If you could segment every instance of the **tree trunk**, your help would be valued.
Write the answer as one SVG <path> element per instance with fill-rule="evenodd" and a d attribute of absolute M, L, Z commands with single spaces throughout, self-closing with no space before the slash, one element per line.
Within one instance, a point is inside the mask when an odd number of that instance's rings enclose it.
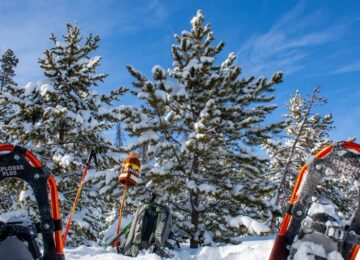
<path fill-rule="evenodd" d="M 146 164 L 147 162 L 147 155 L 148 147 L 148 143 L 145 143 L 141 145 L 141 152 L 142 164 Z"/>
<path fill-rule="evenodd" d="M 60 124 L 59 135 L 59 143 L 62 144 L 63 144 L 64 140 L 65 130 L 65 124 L 63 123 Z"/>
<path fill-rule="evenodd" d="M 199 204 L 199 194 L 195 193 L 193 192 L 195 191 L 191 191 L 190 194 L 190 201 L 192 210 L 191 215 L 191 222 L 194 226 L 195 230 L 190 240 L 190 248 L 198 248 L 199 244 L 199 232 L 198 228 L 199 224 L 199 216 L 200 214 L 198 210 Z M 191 174 L 193 174 L 197 175 L 199 171 L 198 168 L 198 157 L 199 156 L 195 155 L 193 161 Z"/>
<path fill-rule="evenodd" d="M 195 209 L 197 209 L 199 202 L 198 194 L 192 194 L 191 197 L 192 203 L 196 208 L 193 208 L 191 214 L 191 222 L 194 226 L 195 227 L 195 231 L 194 235 L 190 240 L 190 248 L 198 248 L 199 244 L 199 236 L 198 232 L 199 220 L 199 212 Z"/>

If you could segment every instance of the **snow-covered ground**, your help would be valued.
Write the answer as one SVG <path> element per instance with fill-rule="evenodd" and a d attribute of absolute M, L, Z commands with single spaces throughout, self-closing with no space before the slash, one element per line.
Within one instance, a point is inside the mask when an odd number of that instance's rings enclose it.
<path fill-rule="evenodd" d="M 181 249 L 171 252 L 175 256 L 171 259 L 182 260 L 192 259 L 201 260 L 216 260 L 220 259 L 233 260 L 241 259 L 252 260 L 268 259 L 273 244 L 274 238 L 272 235 L 271 237 L 247 237 L 240 245 L 230 245 L 218 247 L 204 247 L 197 249 L 189 249 L 188 245 L 183 244 Z M 66 259 L 71 259 L 92 260 L 96 259 L 107 260 L 128 260 L 132 259 L 151 260 L 160 260 L 161 258 L 155 254 L 144 254 L 134 258 L 123 256 L 116 253 L 112 248 L 90 247 L 81 246 L 75 249 L 65 249 Z"/>

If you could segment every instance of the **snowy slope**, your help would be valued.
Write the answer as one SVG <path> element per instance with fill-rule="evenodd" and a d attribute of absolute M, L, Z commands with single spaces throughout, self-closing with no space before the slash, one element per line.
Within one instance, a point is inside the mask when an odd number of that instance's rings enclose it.
<path fill-rule="evenodd" d="M 260 260 L 267 259 L 270 253 L 274 238 L 275 237 L 249 237 L 238 245 L 230 245 L 218 247 L 204 247 L 197 249 L 189 249 L 187 245 L 182 245 L 182 249 L 178 251 L 173 251 L 174 257 L 171 259 L 182 260 L 192 259 L 201 260 L 209 260 L 207 259 L 215 260 L 220 259 L 225 260 L 235 260 L 239 259 L 254 260 Z M 92 260 L 96 259 L 107 260 L 129 260 L 133 259 L 150 260 L 161 260 L 161 258 L 154 254 L 147 254 L 139 256 L 135 258 L 128 257 L 116 254 L 114 250 L 110 248 L 106 249 L 99 247 L 86 247 L 82 246 L 75 249 L 65 249 L 66 259 L 71 259 Z"/>

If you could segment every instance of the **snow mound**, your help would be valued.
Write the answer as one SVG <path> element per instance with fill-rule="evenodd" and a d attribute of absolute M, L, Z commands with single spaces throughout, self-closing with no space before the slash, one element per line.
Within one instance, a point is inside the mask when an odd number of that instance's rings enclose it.
<path fill-rule="evenodd" d="M 0 221 L 5 222 L 11 221 L 15 221 L 15 219 L 19 219 L 17 220 L 20 221 L 26 219 L 26 220 L 30 218 L 29 217 L 25 209 L 18 209 L 20 210 L 15 210 L 4 213 L 0 215 Z"/>
<path fill-rule="evenodd" d="M 334 205 L 330 203 L 329 204 L 325 204 L 314 202 L 311 206 L 308 211 L 308 215 L 311 216 L 312 216 L 316 214 L 326 214 L 336 219 L 338 219 L 338 217 Z"/>
<path fill-rule="evenodd" d="M 218 247 L 203 247 L 196 249 L 189 249 L 189 244 L 182 244 L 182 248 L 176 251 L 170 251 L 175 256 L 170 259 L 179 260 L 234 260 L 242 259 L 251 260 L 259 260 L 268 259 L 273 243 L 273 237 L 259 238 L 261 237 L 251 237 L 244 240 L 240 245 L 229 245 Z M 66 249 L 65 251 L 66 259 L 71 259 L 92 260 L 96 259 L 107 260 L 161 260 L 161 257 L 155 254 L 148 253 L 144 253 L 135 258 L 125 256 L 117 254 L 113 248 L 89 247 L 82 246 L 75 249 Z"/>
<path fill-rule="evenodd" d="M 65 255 L 66 259 L 70 259 L 93 260 L 97 259 L 106 260 L 128 260 L 132 259 L 147 260 L 161 260 L 161 258 L 155 254 L 146 254 L 139 256 L 135 258 L 125 256 L 117 254 L 115 250 L 116 249 L 111 248 L 93 247 L 80 246 L 80 247 L 73 249 L 69 249 L 65 250 Z"/>
<path fill-rule="evenodd" d="M 306 241 L 304 242 L 300 241 L 296 241 L 294 247 L 298 249 L 297 250 L 294 256 L 294 260 L 315 260 L 315 258 L 313 254 L 326 258 L 326 255 L 325 250 L 322 246 L 311 242 Z M 308 255 L 308 253 L 311 253 L 311 255 Z"/>
<path fill-rule="evenodd" d="M 259 235 L 263 233 L 266 233 L 270 232 L 270 228 L 264 224 L 247 216 L 239 216 L 228 219 L 228 222 L 231 227 L 239 228 L 241 225 L 245 226 L 248 230 L 250 234 L 255 234 Z"/>
<path fill-rule="evenodd" d="M 329 254 L 328 255 L 328 260 L 342 260 L 344 259 L 340 253 L 336 251 L 334 251 Z M 358 259 L 358 258 L 359 257 L 355 258 Z"/>

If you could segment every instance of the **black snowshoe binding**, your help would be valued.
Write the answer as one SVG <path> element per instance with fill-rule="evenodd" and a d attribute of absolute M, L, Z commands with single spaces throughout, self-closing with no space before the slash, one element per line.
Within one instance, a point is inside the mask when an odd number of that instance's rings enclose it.
<path fill-rule="evenodd" d="M 300 230 L 298 236 L 295 237 L 294 242 L 291 246 L 288 259 L 305 259 L 311 257 L 318 260 L 329 259 L 343 259 L 341 254 L 343 245 L 347 240 L 351 240 L 355 237 L 350 237 L 347 231 L 349 227 L 346 223 L 342 223 L 340 217 L 336 214 L 334 205 L 329 201 L 323 198 L 318 201 L 313 202 L 307 214 L 307 217 L 302 221 Z"/>
<path fill-rule="evenodd" d="M 19 218 L 14 216 L 5 221 L 0 221 L 0 260 L 28 260 L 33 259 L 56 260 L 61 260 L 65 259 L 63 249 L 60 214 L 58 204 L 57 188 L 53 176 L 48 172 L 31 152 L 21 147 L 8 144 L 0 144 L 0 182 L 5 179 L 12 178 L 18 178 L 23 180 L 29 184 L 36 199 L 40 216 L 40 224 L 34 225 L 29 218 L 23 217 Z M 42 233 L 43 255 L 35 238 L 36 239 L 38 231 Z M 51 195 L 51 208 L 49 202 L 48 187 Z"/>
<path fill-rule="evenodd" d="M 348 180 L 356 184 L 360 178 L 360 145 L 350 142 L 340 142 L 327 147 L 317 154 L 313 160 L 312 160 L 300 170 L 291 198 L 289 202 L 289 207 L 284 217 L 270 256 L 271 260 L 299 259 L 303 260 L 310 259 L 355 259 L 360 247 L 360 197 L 359 188 L 357 184 L 357 197 L 354 201 L 358 200 L 354 208 L 354 212 L 350 212 L 350 216 L 347 220 L 340 218 L 336 210 L 337 206 L 341 206 L 341 199 L 336 203 L 325 198 L 323 193 L 326 193 L 326 189 L 322 187 L 325 182 L 339 176 L 343 176 Z"/>
<path fill-rule="evenodd" d="M 176 237 L 172 231 L 172 217 L 170 209 L 168 207 L 154 203 L 147 203 L 137 209 L 131 226 L 127 231 L 124 238 L 121 242 L 118 252 L 124 255 L 136 257 L 140 251 L 145 250 L 156 253 L 162 257 L 172 257 L 169 249 L 179 248 L 179 244 Z"/>
<path fill-rule="evenodd" d="M 15 216 L 15 218 L 11 218 L 5 222 L 0 220 L 0 253 L 1 259 L 41 259 L 41 255 L 39 246 L 36 240 L 37 234 L 37 230 L 35 225 L 25 216 L 19 218 Z"/>

